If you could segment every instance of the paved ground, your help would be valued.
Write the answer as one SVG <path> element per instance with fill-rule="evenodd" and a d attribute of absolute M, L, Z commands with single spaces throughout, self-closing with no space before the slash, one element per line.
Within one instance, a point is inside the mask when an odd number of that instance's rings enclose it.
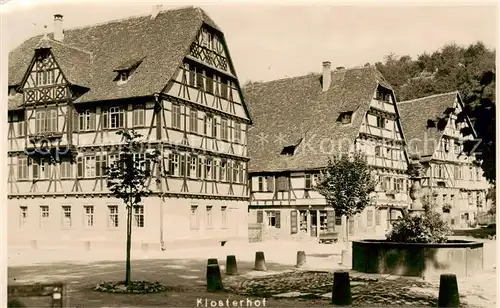
<path fill-rule="evenodd" d="M 331 287 L 333 269 L 339 269 L 341 244 L 328 245 L 269 242 L 243 245 L 237 244 L 229 244 L 224 247 L 165 252 L 133 252 L 132 279 L 158 281 L 168 286 L 168 291 L 160 294 L 142 295 L 120 295 L 94 292 L 90 289 L 98 282 L 123 280 L 124 272 L 123 251 L 108 251 L 104 257 L 102 253 L 78 251 L 47 251 L 9 250 L 8 284 L 63 281 L 67 284 L 66 298 L 68 307 L 210 307 L 210 300 L 245 300 L 249 297 L 254 300 L 262 300 L 262 296 L 268 297 L 266 307 L 331 307 L 327 294 Z M 432 305 L 437 297 L 437 281 L 426 281 L 395 279 L 391 277 L 378 277 L 378 281 L 366 281 L 366 276 L 359 277 L 352 272 L 353 279 L 352 286 L 354 302 L 357 306 L 366 305 L 405 305 L 409 303 L 413 305 L 426 306 Z M 463 299 L 469 306 L 488 307 L 496 306 L 495 241 L 485 241 L 485 272 L 470 279 L 459 281 L 459 288 Z M 206 292 L 205 277 L 206 259 L 212 257 L 218 258 L 223 272 L 225 259 L 228 254 L 236 255 L 241 275 L 234 277 L 224 277 L 224 284 L 229 292 L 215 294 Z M 307 251 L 308 270 L 323 271 L 312 274 L 304 270 L 288 272 L 294 268 L 297 249 Z M 269 271 L 265 273 L 252 271 L 255 251 L 265 251 Z M 301 299 L 293 298 L 277 299 L 275 295 L 297 290 L 315 295 Z M 410 302 L 409 294 L 418 299 Z M 265 288 L 276 289 L 265 291 Z"/>

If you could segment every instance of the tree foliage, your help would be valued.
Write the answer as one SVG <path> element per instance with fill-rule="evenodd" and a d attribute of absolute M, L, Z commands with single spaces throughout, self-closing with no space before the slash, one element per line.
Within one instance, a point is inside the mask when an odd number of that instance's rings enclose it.
<path fill-rule="evenodd" d="M 322 175 L 319 179 L 319 183 L 315 186 L 315 190 L 325 197 L 326 203 L 334 208 L 336 215 L 343 215 L 350 217 L 362 212 L 365 207 L 372 202 L 370 194 L 375 191 L 375 182 L 372 177 L 372 169 L 368 164 L 364 155 L 358 152 L 351 155 L 344 154 L 336 156 L 328 162 L 327 166 L 323 171 Z"/>
<path fill-rule="evenodd" d="M 471 120 L 480 143 L 472 142 L 465 145 L 465 152 L 474 152 L 477 156 L 485 176 L 491 183 L 495 183 L 495 159 L 496 139 L 495 128 L 496 123 L 495 84 L 495 50 L 490 50 L 481 41 L 466 47 L 453 44 L 446 45 L 441 49 L 430 54 L 424 53 L 418 56 L 416 60 L 412 60 L 409 56 L 398 57 L 393 54 L 387 56 L 384 62 L 379 62 L 375 64 L 377 68 L 384 76 L 394 89 L 399 101 L 409 100 L 442 93 L 450 92 L 458 90 L 465 104 L 461 118 L 468 116 Z M 472 131 L 466 129 L 462 133 L 469 136 Z"/>
<path fill-rule="evenodd" d="M 120 145 L 118 159 L 110 163 L 105 169 L 105 174 L 107 177 L 107 187 L 116 198 L 123 200 L 127 210 L 127 244 L 126 249 L 127 253 L 126 260 L 126 275 L 125 284 L 130 285 L 130 258 L 132 227 L 132 214 L 133 209 L 139 206 L 144 198 L 150 196 L 152 192 L 149 187 L 150 180 L 153 175 L 151 168 L 151 162 L 158 160 L 161 152 L 156 149 L 145 149 L 145 143 L 140 141 L 142 135 L 132 130 L 121 130 L 116 133 L 122 137 L 123 144 Z M 143 154 L 145 159 L 139 160 L 137 154 Z M 160 175 L 164 172 L 159 168 Z"/>
<path fill-rule="evenodd" d="M 424 205 L 425 212 L 421 215 L 411 215 L 407 214 L 399 218 L 392 223 L 392 228 L 387 236 L 387 240 L 392 242 L 411 243 L 444 243 L 452 233 L 450 226 L 442 219 L 440 214 L 434 211 L 435 205 Z"/>

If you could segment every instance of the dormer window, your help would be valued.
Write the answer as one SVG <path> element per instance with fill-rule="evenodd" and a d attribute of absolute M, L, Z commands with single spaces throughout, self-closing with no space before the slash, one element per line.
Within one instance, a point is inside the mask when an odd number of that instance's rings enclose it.
<path fill-rule="evenodd" d="M 126 71 L 122 71 L 118 73 L 117 82 L 118 84 L 122 84 L 126 83 L 129 79 L 130 75 L 129 76 L 129 72 Z"/>
<path fill-rule="evenodd" d="M 145 58 L 142 58 L 138 59 L 134 59 L 128 60 L 124 62 L 116 68 L 115 67 L 114 71 L 117 72 L 117 76 L 115 79 L 118 85 L 124 84 L 124 83 L 128 82 L 130 78 L 133 73 L 142 62 Z"/>
<path fill-rule="evenodd" d="M 350 124 L 352 122 L 352 118 L 353 112 L 351 111 L 347 111 L 349 112 L 344 112 L 340 113 L 340 114 L 337 120 L 343 124 Z"/>
<path fill-rule="evenodd" d="M 297 148 L 300 144 L 302 140 L 302 138 L 301 138 L 294 144 L 285 145 L 280 154 L 283 155 L 289 156 L 293 156 L 294 155 Z"/>

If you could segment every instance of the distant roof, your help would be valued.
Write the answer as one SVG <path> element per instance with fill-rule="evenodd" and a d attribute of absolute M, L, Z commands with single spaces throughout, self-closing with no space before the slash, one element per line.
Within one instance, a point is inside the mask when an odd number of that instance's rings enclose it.
<path fill-rule="evenodd" d="M 161 11 L 154 20 L 150 15 L 134 17 L 78 28 L 64 30 L 64 38 L 61 43 L 53 40 L 53 33 L 48 34 L 48 39 L 41 35 L 30 38 L 14 49 L 9 55 L 9 86 L 16 86 L 20 84 L 33 58 L 36 47 L 50 47 L 55 59 L 71 83 L 90 88 L 88 92 L 78 98 L 76 102 L 84 102 L 117 99 L 151 95 L 162 90 L 170 79 L 187 53 L 200 28 L 204 23 L 215 29 L 221 31 L 210 17 L 200 8 L 189 7 L 173 10 Z M 113 81 L 117 74 L 115 70 L 138 60 L 142 62 L 126 84 L 118 85 Z"/>
<path fill-rule="evenodd" d="M 438 120 L 446 117 L 448 111 L 453 108 L 455 101 L 460 98 L 459 93 L 456 91 L 445 93 L 397 103 L 403 129 L 410 154 L 418 154 L 421 156 L 432 156 L 441 139 L 444 132 L 444 127 L 439 127 Z"/>
<path fill-rule="evenodd" d="M 244 88 L 245 101 L 249 109 L 254 125 L 249 132 L 248 146 L 250 159 L 249 166 L 249 172 L 270 172 L 315 169 L 325 167 L 329 158 L 340 151 L 345 152 L 353 145 L 355 139 L 358 135 L 361 125 L 377 87 L 381 86 L 391 89 L 378 70 L 372 66 L 332 71 L 332 82 L 328 91 L 323 93 L 321 83 L 322 75 L 314 74 L 262 83 L 254 83 Z M 342 124 L 336 120 L 341 112 L 354 112 L 351 124 Z M 294 155 L 282 155 L 283 147 L 298 144 Z"/>

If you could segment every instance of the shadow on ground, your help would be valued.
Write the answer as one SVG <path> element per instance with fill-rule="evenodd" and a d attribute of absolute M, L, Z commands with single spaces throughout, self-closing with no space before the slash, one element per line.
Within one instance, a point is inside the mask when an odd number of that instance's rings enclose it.
<path fill-rule="evenodd" d="M 139 280 L 158 281 L 167 286 L 167 292 L 147 295 L 131 294 L 116 294 L 95 292 L 91 288 L 101 281 L 114 281 L 125 280 L 125 262 L 109 261 L 89 263 L 85 264 L 68 262 L 31 266 L 13 267 L 8 269 L 8 285 L 15 284 L 49 283 L 57 281 L 66 284 L 65 295 L 65 307 L 142 307 L 147 306 L 176 307 L 196 307 L 198 298 L 213 300 L 233 300 L 244 299 L 248 297 L 223 292 L 215 294 L 206 292 L 206 260 L 156 259 L 154 260 L 132 260 L 132 280 Z M 238 262 L 239 273 L 243 275 L 251 274 L 258 275 L 277 273 L 291 268 L 291 266 L 272 263 L 267 263 L 268 271 L 267 273 L 253 271 L 254 262 Z M 293 304 L 280 301 L 279 306 L 286 306 L 293 307 Z M 218 260 L 221 268 L 223 274 L 225 260 Z M 45 305 L 40 302 L 40 306 Z"/>

